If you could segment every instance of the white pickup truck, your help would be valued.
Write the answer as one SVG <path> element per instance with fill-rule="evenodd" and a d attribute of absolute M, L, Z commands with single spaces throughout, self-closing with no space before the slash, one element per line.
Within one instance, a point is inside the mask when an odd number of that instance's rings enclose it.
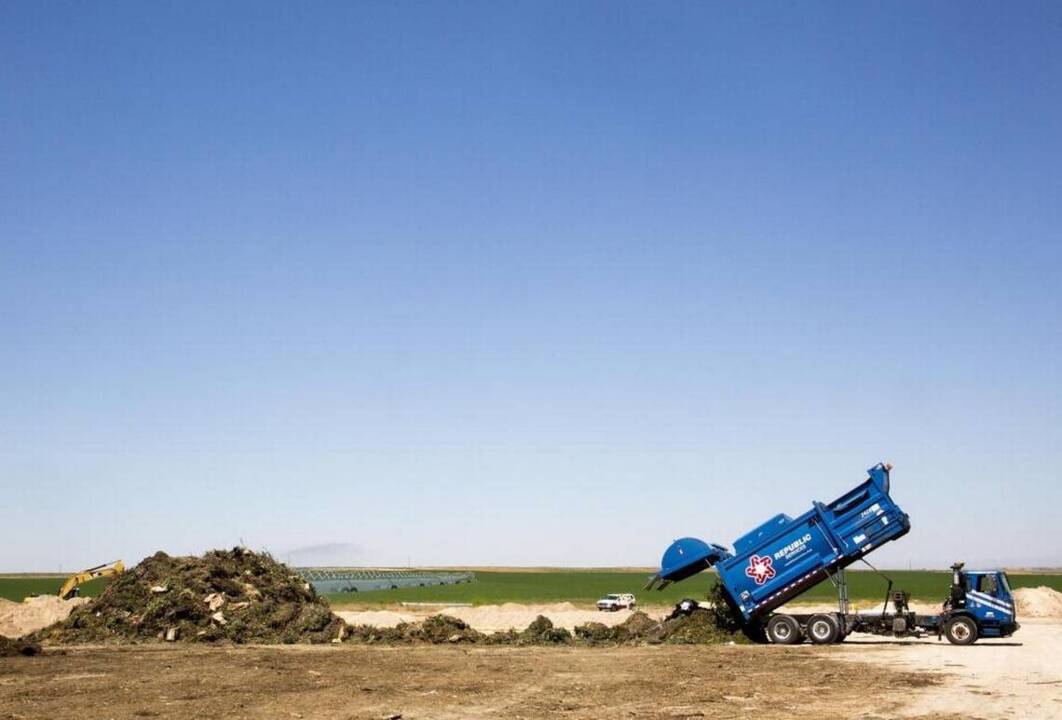
<path fill-rule="evenodd" d="M 624 608 L 631 609 L 635 607 L 636 602 L 635 595 L 628 593 L 621 594 L 608 594 L 596 602 L 598 610 L 605 611 L 617 611 Z"/>

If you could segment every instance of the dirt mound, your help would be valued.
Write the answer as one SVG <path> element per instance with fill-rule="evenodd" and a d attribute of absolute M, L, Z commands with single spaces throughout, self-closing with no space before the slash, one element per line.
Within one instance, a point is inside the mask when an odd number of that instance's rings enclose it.
<path fill-rule="evenodd" d="M 113 579 L 101 596 L 75 609 L 64 621 L 38 633 L 41 640 L 62 643 L 125 642 L 162 639 L 181 641 L 229 641 L 237 643 L 278 643 L 327 642 L 340 636 L 344 623 L 332 614 L 328 605 L 303 579 L 267 555 L 236 548 L 230 551 L 212 551 L 201 557 L 172 557 L 160 552 Z"/>
<path fill-rule="evenodd" d="M 41 596 L 28 598 L 23 603 L 6 602 L 0 605 L 0 635 L 11 637 L 19 637 L 35 632 L 67 618 L 75 608 L 88 602 L 85 598 L 76 598 L 69 600 L 63 600 L 56 596 Z"/>
<path fill-rule="evenodd" d="M 1062 617 L 1062 593 L 1044 585 L 1036 588 L 1018 588 L 1013 591 L 1019 619 L 1023 616 L 1033 618 Z"/>
<path fill-rule="evenodd" d="M 41 647 L 37 643 L 25 640 L 15 640 L 4 636 L 0 636 L 0 657 L 29 656 L 38 655 L 41 651 Z"/>

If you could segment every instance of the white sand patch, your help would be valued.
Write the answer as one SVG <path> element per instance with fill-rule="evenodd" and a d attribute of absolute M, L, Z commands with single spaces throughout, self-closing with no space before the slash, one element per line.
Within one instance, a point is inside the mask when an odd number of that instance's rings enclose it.
<path fill-rule="evenodd" d="M 65 601 L 55 596 L 40 596 L 26 599 L 23 603 L 0 603 L 0 635 L 15 638 L 37 631 L 65 619 L 76 606 L 89 601 L 84 598 L 75 598 Z"/>

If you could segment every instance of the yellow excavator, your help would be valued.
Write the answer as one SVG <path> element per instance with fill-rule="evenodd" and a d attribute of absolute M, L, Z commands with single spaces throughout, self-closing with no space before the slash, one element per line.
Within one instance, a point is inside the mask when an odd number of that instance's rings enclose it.
<path fill-rule="evenodd" d="M 126 567 L 121 559 L 114 562 L 101 565 L 81 571 L 70 576 L 61 587 L 58 594 L 61 599 L 69 599 L 78 595 L 80 586 L 84 583 L 96 578 L 113 576 L 123 573 Z"/>

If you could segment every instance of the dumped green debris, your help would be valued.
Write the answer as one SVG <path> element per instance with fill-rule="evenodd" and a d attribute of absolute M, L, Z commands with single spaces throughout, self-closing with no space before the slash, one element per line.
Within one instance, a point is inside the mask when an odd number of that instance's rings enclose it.
<path fill-rule="evenodd" d="M 380 628 L 368 625 L 350 626 L 345 636 L 348 641 L 372 644 L 418 644 L 479 643 L 495 645 L 532 645 L 569 643 L 573 637 L 565 628 L 555 628 L 550 620 L 541 615 L 524 631 L 509 630 L 488 635 L 475 630 L 461 620 L 445 615 L 434 615 L 420 622 L 402 623 L 390 628 Z"/>
<path fill-rule="evenodd" d="M 212 551 L 201 557 L 171 557 L 160 551 L 114 579 L 100 596 L 74 610 L 67 619 L 38 633 L 39 639 L 58 643 L 166 641 L 229 641 L 237 643 L 323 643 L 339 637 L 345 624 L 332 613 L 328 605 L 304 580 L 267 554 L 236 548 L 230 551 Z"/>
<path fill-rule="evenodd" d="M 622 623 L 611 627 L 599 622 L 591 622 L 575 627 L 575 636 L 580 640 L 593 645 L 647 641 L 654 629 L 658 628 L 661 624 L 652 620 L 644 613 L 639 611 L 634 613 Z"/>
<path fill-rule="evenodd" d="M 387 644 L 420 643 L 440 644 L 445 643 L 474 643 L 484 641 L 487 637 L 460 620 L 446 615 L 434 615 L 421 622 L 409 623 L 402 623 L 390 628 L 379 628 L 367 625 L 353 626 L 349 627 L 345 637 L 350 641 Z"/>
<path fill-rule="evenodd" d="M 540 614 L 527 628 L 518 635 L 517 643 L 524 645 L 559 644 L 571 643 L 572 634 L 565 628 L 556 628 L 550 620 Z"/>
<path fill-rule="evenodd" d="M 712 608 L 697 608 L 688 613 L 669 618 L 659 625 L 657 629 L 650 631 L 648 640 L 673 644 L 718 644 L 736 641 L 739 636 L 721 627 L 720 618 Z"/>
<path fill-rule="evenodd" d="M 714 608 L 699 607 L 689 612 L 676 612 L 662 622 L 655 621 L 643 612 L 634 612 L 623 622 L 612 627 L 594 621 L 576 627 L 574 635 L 566 629 L 557 627 L 546 617 L 540 615 L 523 631 L 512 629 L 487 635 L 475 630 L 459 619 L 444 615 L 434 615 L 420 622 L 402 623 L 388 629 L 365 625 L 348 627 L 345 640 L 370 644 L 418 644 L 475 643 L 491 645 L 565 645 L 576 644 L 599 645 L 650 643 L 691 644 L 716 644 L 746 641 L 740 632 L 729 628 L 727 614 L 716 614 Z"/>
<path fill-rule="evenodd" d="M 639 641 L 648 637 L 651 632 L 661 624 L 642 612 L 638 611 L 633 613 L 622 623 L 612 628 L 612 641 L 619 642 Z"/>
<path fill-rule="evenodd" d="M 732 633 L 739 633 L 747 625 L 739 609 L 736 607 L 722 584 L 716 583 L 708 594 L 708 604 L 714 613 L 717 626 L 722 630 Z"/>
<path fill-rule="evenodd" d="M 716 607 L 698 607 L 688 612 L 677 611 L 662 622 L 654 621 L 643 612 L 635 612 L 622 623 L 612 627 L 597 622 L 588 623 L 575 628 L 576 637 L 590 644 L 642 643 L 695 644 L 718 644 L 732 642 L 743 642 L 744 638 L 737 628 L 732 627 L 731 619 L 727 613 L 717 613 Z"/>
<path fill-rule="evenodd" d="M 513 628 L 503 631 L 495 632 L 485 637 L 484 642 L 491 645 L 514 645 L 519 642 L 520 632 Z"/>
<path fill-rule="evenodd" d="M 37 655 L 42 651 L 40 645 L 27 639 L 12 639 L 4 636 L 0 636 L 0 657 L 32 656 Z"/>
<path fill-rule="evenodd" d="M 575 636 L 579 639 L 594 644 L 614 641 L 614 629 L 602 623 L 596 622 L 589 622 L 575 628 Z"/>
<path fill-rule="evenodd" d="M 575 628 L 575 635 L 540 615 L 525 629 L 483 634 L 457 618 L 437 614 L 420 622 L 402 623 L 394 627 L 347 626 L 305 580 L 267 555 L 236 548 L 229 551 L 212 551 L 201 557 L 172 557 L 160 552 L 116 577 L 99 597 L 74 609 L 67 619 L 41 631 L 29 639 L 53 643 L 110 643 L 147 642 L 320 643 L 345 640 L 370 644 L 439 644 L 544 645 L 647 643 L 719 643 L 742 640 L 740 619 L 721 596 L 714 606 L 676 612 L 660 623 L 641 612 L 633 612 L 625 621 L 612 627 L 595 621 Z"/>
<path fill-rule="evenodd" d="M 437 615 L 428 618 L 420 624 L 420 633 L 427 642 L 435 643 L 448 642 L 446 643 L 476 642 L 482 638 L 482 634 L 474 630 L 463 621 L 446 615 Z"/>

